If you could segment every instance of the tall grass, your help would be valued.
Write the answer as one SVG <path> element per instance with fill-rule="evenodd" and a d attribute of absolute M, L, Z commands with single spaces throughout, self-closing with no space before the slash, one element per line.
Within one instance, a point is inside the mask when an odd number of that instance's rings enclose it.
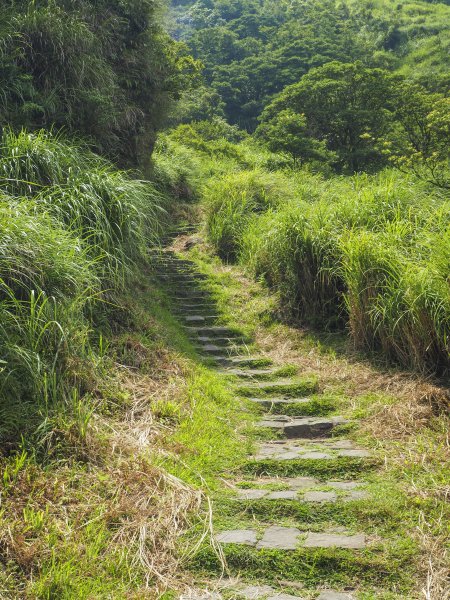
<path fill-rule="evenodd" d="M 69 143 L 61 137 L 42 131 L 33 134 L 23 131 L 18 134 L 6 130 L 2 137 L 0 149 L 0 189 L 13 196 L 26 196 L 35 199 L 36 212 L 48 210 L 62 223 L 84 240 L 88 246 L 91 257 L 96 260 L 102 275 L 116 282 L 121 280 L 130 262 L 141 254 L 146 244 L 155 242 L 159 232 L 160 195 L 150 183 L 133 179 L 125 172 L 115 170 L 111 164 L 91 152 L 81 144 Z"/>
<path fill-rule="evenodd" d="M 331 183 L 304 173 L 291 185 L 298 197 L 259 206 L 259 212 L 247 207 L 246 198 L 233 197 L 224 184 L 223 194 L 227 201 L 211 205 L 209 218 L 215 226 L 209 230 L 211 240 L 220 251 L 224 236 L 218 236 L 216 231 L 230 232 L 231 244 L 241 262 L 279 292 L 283 301 L 293 313 L 307 323 L 323 328 L 348 326 L 352 340 L 358 348 L 380 351 L 391 361 L 424 372 L 444 373 L 450 371 L 450 358 L 448 337 L 450 322 L 450 293 L 448 282 L 450 267 L 448 205 L 438 192 L 433 192 L 413 179 L 389 171 L 375 177 L 363 176 L 334 179 Z"/>
<path fill-rule="evenodd" d="M 37 426 L 52 405 L 72 397 L 77 390 L 82 391 L 87 383 L 83 379 L 90 358 L 89 339 L 94 314 L 98 317 L 102 298 L 107 291 L 109 301 L 116 290 L 126 283 L 127 274 L 138 259 L 144 257 L 146 246 L 157 243 L 161 210 L 159 194 L 150 183 L 133 179 L 126 173 L 117 170 L 82 146 L 46 132 L 31 134 L 24 131 L 18 134 L 4 131 L 0 146 L 0 407 L 2 421 L 0 439 L 16 439 L 20 431 Z"/>
<path fill-rule="evenodd" d="M 256 216 L 272 207 L 277 206 L 279 202 L 291 194 L 287 180 L 280 174 L 265 172 L 259 169 L 255 169 L 228 174 L 219 178 L 211 179 L 204 188 L 203 195 L 204 200 L 207 204 L 208 215 L 207 226 L 209 237 L 221 257 L 227 260 L 235 260 L 239 253 L 240 240 L 246 227 Z"/>
<path fill-rule="evenodd" d="M 99 292 L 100 283 L 87 252 L 80 239 L 64 229 L 55 219 L 45 212 L 37 214 L 33 203 L 1 195 L 0 200 L 0 402 L 1 419 L 0 435 L 10 436 L 24 428 L 24 420 L 30 425 L 37 406 L 54 399 L 63 390 L 65 373 L 76 356 L 82 356 L 87 339 L 88 323 L 84 313 L 87 303 Z"/>

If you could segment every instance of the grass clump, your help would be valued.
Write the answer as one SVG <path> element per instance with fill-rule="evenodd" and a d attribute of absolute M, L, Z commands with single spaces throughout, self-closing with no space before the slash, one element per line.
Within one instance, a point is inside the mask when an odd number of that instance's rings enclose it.
<path fill-rule="evenodd" d="M 34 199 L 36 212 L 48 211 L 65 227 L 75 232 L 84 242 L 101 275 L 118 285 L 131 260 L 142 256 L 145 244 L 157 241 L 160 224 L 160 197 L 150 183 L 132 179 L 127 173 L 117 170 L 109 163 L 91 152 L 85 147 L 44 131 L 33 133 L 23 131 L 17 134 L 7 129 L 3 135 L 0 147 L 0 161 L 1 169 L 0 188 L 12 196 L 25 196 Z"/>
<path fill-rule="evenodd" d="M 280 203 L 289 193 L 286 180 L 280 175 L 256 170 L 250 171 L 244 171 L 226 175 L 219 179 L 212 179 L 205 188 L 203 195 L 208 208 L 207 230 L 210 239 L 221 257 L 227 260 L 235 260 L 239 250 L 241 236 L 249 222 L 257 215 Z"/>
<path fill-rule="evenodd" d="M 382 352 L 386 359 L 415 370 L 445 374 L 450 368 L 449 350 L 447 336 L 450 314 L 448 287 L 447 229 L 445 224 L 448 206 L 439 193 L 430 193 L 421 185 L 392 173 L 386 173 L 373 178 L 364 176 L 338 181 L 331 191 L 325 183 L 319 185 L 319 199 L 311 199 L 304 187 L 300 199 L 263 214 L 249 223 L 242 234 L 240 259 L 256 276 L 263 277 L 270 286 L 278 290 L 284 303 L 297 317 L 318 328 L 343 328 L 348 322 L 352 339 L 357 347 L 365 350 Z"/>
<path fill-rule="evenodd" d="M 131 178 L 127 173 L 119 171 L 81 145 L 43 131 L 32 134 L 24 131 L 17 134 L 5 129 L 0 144 L 0 308 L 2 319 L 0 330 L 1 364 L 0 373 L 1 437 L 11 443 L 25 430 L 37 432 L 40 424 L 49 418 L 50 407 L 60 402 L 70 404 L 75 396 L 81 397 L 94 386 L 91 371 L 97 360 L 92 327 L 108 319 L 103 300 L 114 301 L 114 295 L 123 286 L 136 261 L 144 256 L 146 243 L 156 243 L 159 231 L 159 197 L 151 185 Z"/>
<path fill-rule="evenodd" d="M 34 419 L 43 408 L 64 394 L 70 394 L 70 382 L 77 372 L 77 363 L 86 353 L 89 327 L 86 311 L 100 290 L 100 281 L 86 249 L 78 238 L 66 230 L 47 212 L 36 214 L 34 205 L 27 200 L 16 200 L 3 195 L 0 199 L 0 344 L 1 348 L 0 389 L 2 421 L 0 438 L 10 440 L 35 424 Z"/>

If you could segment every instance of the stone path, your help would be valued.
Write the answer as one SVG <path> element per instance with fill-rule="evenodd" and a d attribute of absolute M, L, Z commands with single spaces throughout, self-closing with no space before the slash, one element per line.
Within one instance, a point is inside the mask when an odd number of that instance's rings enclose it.
<path fill-rule="evenodd" d="M 288 516 L 292 506 L 310 506 L 320 510 L 328 506 L 343 507 L 352 502 L 371 501 L 363 482 L 347 476 L 351 467 L 364 472 L 365 461 L 370 460 L 370 453 L 345 438 L 345 429 L 349 424 L 343 416 L 315 414 L 310 395 L 317 392 L 317 382 L 299 377 L 278 377 L 279 367 L 272 365 L 268 359 L 248 354 L 246 338 L 242 333 L 222 323 L 212 296 L 204 286 L 205 277 L 195 271 L 194 263 L 180 259 L 169 250 L 158 255 L 157 268 L 160 280 L 167 285 L 174 303 L 174 312 L 185 326 L 186 331 L 200 354 L 214 363 L 228 377 L 242 403 L 253 403 L 261 413 L 257 426 L 261 431 L 261 441 L 242 471 L 242 478 L 230 477 L 229 486 L 234 491 L 229 501 L 245 514 L 249 506 L 259 507 L 257 520 L 250 515 L 246 526 L 219 530 L 215 536 L 227 557 L 229 549 L 245 548 L 257 556 L 262 552 L 290 553 L 347 552 L 348 559 L 370 547 L 372 539 L 356 526 L 347 530 L 329 518 L 316 522 L 311 529 L 307 523 L 288 522 L 288 517 L 277 521 L 270 509 L 275 505 Z M 208 581 L 190 594 L 181 597 L 185 600 L 215 600 L 234 598 L 262 600 L 356 600 L 357 590 L 330 590 L 326 581 L 314 587 L 304 585 L 304 581 L 285 581 L 283 572 L 265 573 L 265 581 L 256 581 L 252 573 L 247 574 L 245 565 L 239 569 L 229 565 L 237 579 Z M 336 477 L 342 472 L 345 478 Z"/>

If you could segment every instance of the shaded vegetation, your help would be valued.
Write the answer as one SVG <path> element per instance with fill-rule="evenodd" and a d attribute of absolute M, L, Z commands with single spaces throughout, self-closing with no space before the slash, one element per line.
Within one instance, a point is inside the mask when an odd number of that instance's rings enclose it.
<path fill-rule="evenodd" d="M 197 69 L 181 46 L 172 41 L 161 25 L 160 6 L 150 0 L 94 2 L 79 0 L 75 2 L 40 0 L 33 2 L 12 0 L 2 5 L 2 25 L 0 31 L 0 71 L 2 82 L 2 93 L 0 99 L 0 123 L 19 128 L 38 129 L 45 127 L 63 128 L 72 134 L 87 137 L 98 151 L 118 160 L 125 166 L 147 165 L 156 132 L 161 126 L 169 105 L 177 96 L 181 86 L 185 86 L 187 72 Z"/>

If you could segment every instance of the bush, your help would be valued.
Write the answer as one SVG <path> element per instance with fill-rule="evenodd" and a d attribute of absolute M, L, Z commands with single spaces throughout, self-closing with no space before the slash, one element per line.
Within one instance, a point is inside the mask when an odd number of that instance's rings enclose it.
<path fill-rule="evenodd" d="M 11 435 L 11 426 L 20 431 L 21 417 L 31 413 L 30 405 L 34 405 L 34 409 L 43 402 L 56 399 L 68 383 L 63 376 L 73 358 L 82 354 L 87 339 L 88 325 L 84 312 L 89 302 L 99 291 L 100 284 L 87 253 L 81 241 L 63 229 L 57 221 L 44 212 L 37 213 L 35 205 L 28 201 L 18 200 L 2 195 L 0 201 L 0 342 L 2 360 L 0 366 L 0 402 L 2 417 L 1 433 Z"/>
<path fill-rule="evenodd" d="M 259 214 L 289 198 L 292 194 L 287 181 L 282 175 L 256 170 L 237 172 L 210 180 L 204 188 L 203 196 L 207 207 L 207 228 L 210 239 L 220 256 L 227 260 L 235 260 L 238 256 L 242 236 L 248 224 Z"/>
<path fill-rule="evenodd" d="M 103 317 L 101 300 L 108 294 L 108 302 L 120 286 L 124 285 L 126 276 L 136 260 L 144 256 L 146 244 L 157 242 L 161 209 L 159 204 L 160 196 L 149 183 L 132 179 L 127 173 L 118 171 L 83 146 L 45 132 L 16 134 L 5 130 L 0 146 L 0 411 L 2 418 L 0 438 L 13 440 L 25 430 L 43 425 L 56 402 L 66 402 L 83 393 L 90 384 L 87 365 L 93 361 L 88 338 L 95 319 Z"/>
<path fill-rule="evenodd" d="M 150 183 L 131 179 L 127 173 L 115 170 L 109 163 L 91 152 L 81 144 L 70 143 L 62 138 L 43 131 L 32 133 L 22 131 L 19 135 L 7 130 L 2 137 L 0 149 L 0 166 L 1 170 L 0 189 L 13 196 L 34 198 L 36 211 L 47 211 L 87 243 L 91 258 L 95 261 L 100 275 L 118 284 L 123 278 L 124 272 L 132 260 L 138 257 L 147 243 L 155 242 L 159 231 L 160 196 Z"/>

